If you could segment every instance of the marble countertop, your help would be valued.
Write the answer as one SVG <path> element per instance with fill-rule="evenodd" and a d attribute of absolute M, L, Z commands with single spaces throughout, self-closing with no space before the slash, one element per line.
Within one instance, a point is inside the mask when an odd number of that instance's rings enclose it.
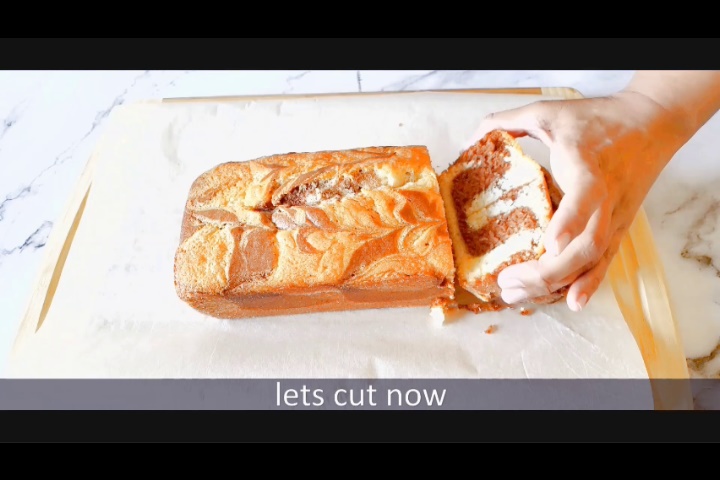
<path fill-rule="evenodd" d="M 2 71 L 0 78 L 0 371 L 1 373 L 44 258 L 44 246 L 76 183 L 85 163 L 115 106 L 139 100 L 172 97 L 228 96 L 233 95 L 387 91 L 470 88 L 574 87 L 586 96 L 609 94 L 623 87 L 632 75 L 631 71 L 223 71 L 34 71 L 24 72 Z M 689 358 L 708 355 L 718 343 L 718 337 L 697 325 L 720 322 L 720 236 L 715 229 L 720 219 L 720 195 L 715 188 L 720 180 L 720 160 L 715 140 L 720 134 L 720 118 L 718 114 L 676 156 L 653 187 L 645 205 L 658 246 L 663 257 L 676 314 L 682 318 L 681 331 Z"/>

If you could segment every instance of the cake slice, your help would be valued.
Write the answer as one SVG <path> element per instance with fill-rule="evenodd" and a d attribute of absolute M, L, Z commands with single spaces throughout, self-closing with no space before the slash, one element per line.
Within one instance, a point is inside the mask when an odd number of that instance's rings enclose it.
<path fill-rule="evenodd" d="M 542 238 L 554 211 L 553 197 L 558 201 L 559 193 L 546 170 L 523 152 L 517 141 L 506 132 L 497 130 L 491 132 L 464 152 L 439 178 L 440 190 L 444 201 L 456 267 L 456 285 L 486 303 L 485 308 L 475 306 L 474 310 L 495 310 L 507 307 L 500 299 L 500 289 L 497 283 L 498 273 L 509 265 L 539 258 L 544 251 Z M 554 302 L 563 296 L 559 293 L 535 301 L 534 303 Z"/>

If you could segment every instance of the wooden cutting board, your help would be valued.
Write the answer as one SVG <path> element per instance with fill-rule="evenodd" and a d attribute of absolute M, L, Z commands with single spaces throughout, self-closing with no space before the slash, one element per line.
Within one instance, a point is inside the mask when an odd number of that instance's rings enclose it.
<path fill-rule="evenodd" d="M 543 99 L 581 98 L 574 89 L 557 89 L 481 90 L 180 99 L 123 106 L 115 111 L 47 245 L 47 256 L 15 343 L 9 369 L 12 377 L 277 377 L 648 378 L 682 378 L 687 375 L 677 333 L 644 211 L 632 231 L 607 281 L 584 312 L 574 315 L 563 305 L 545 306 L 526 318 L 512 311 L 477 315 L 468 314 L 446 326 L 431 325 L 427 309 L 400 309 L 229 321 L 210 320 L 178 301 L 172 285 L 172 263 L 185 196 L 193 178 L 218 163 L 289 151 L 308 151 L 374 145 L 427 144 L 438 173 L 454 160 L 462 143 L 486 114 Z M 530 154 L 547 164 L 547 151 L 537 143 L 522 144 Z"/>

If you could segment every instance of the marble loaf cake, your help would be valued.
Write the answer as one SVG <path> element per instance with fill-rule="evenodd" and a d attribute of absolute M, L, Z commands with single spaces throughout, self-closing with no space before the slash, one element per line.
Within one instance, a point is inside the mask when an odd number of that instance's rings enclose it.
<path fill-rule="evenodd" d="M 180 298 L 201 312 L 219 318 L 233 318 L 370 308 L 424 306 L 446 302 L 453 298 L 455 270 L 452 247 L 437 177 L 425 146 L 364 148 L 351 150 L 276 155 L 251 161 L 222 164 L 201 175 L 191 186 L 182 222 L 180 243 L 175 256 L 175 287 Z"/>
<path fill-rule="evenodd" d="M 440 189 L 444 200 L 457 270 L 457 285 L 488 304 L 486 309 L 498 309 L 506 307 L 501 300 L 497 279 L 500 271 L 510 265 L 539 258 L 544 251 L 542 241 L 544 232 L 560 199 L 560 194 L 548 172 L 523 152 L 517 141 L 505 131 L 493 131 L 468 149 L 439 177 Z M 532 303 L 551 303 L 562 298 L 564 291 L 536 299 Z"/>

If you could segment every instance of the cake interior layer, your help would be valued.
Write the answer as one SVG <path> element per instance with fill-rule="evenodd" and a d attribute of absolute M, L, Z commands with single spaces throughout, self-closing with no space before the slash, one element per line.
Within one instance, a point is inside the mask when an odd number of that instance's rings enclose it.
<path fill-rule="evenodd" d="M 491 134 L 482 142 L 468 150 L 461 162 L 462 168 L 452 180 L 452 197 L 459 231 L 464 248 L 465 254 L 459 258 L 461 279 L 470 282 L 486 275 L 492 275 L 508 264 L 508 259 L 521 257 L 525 260 L 532 258 L 542 250 L 542 239 L 544 230 L 551 215 L 551 208 L 544 173 L 539 165 L 527 157 L 516 147 Z"/>

